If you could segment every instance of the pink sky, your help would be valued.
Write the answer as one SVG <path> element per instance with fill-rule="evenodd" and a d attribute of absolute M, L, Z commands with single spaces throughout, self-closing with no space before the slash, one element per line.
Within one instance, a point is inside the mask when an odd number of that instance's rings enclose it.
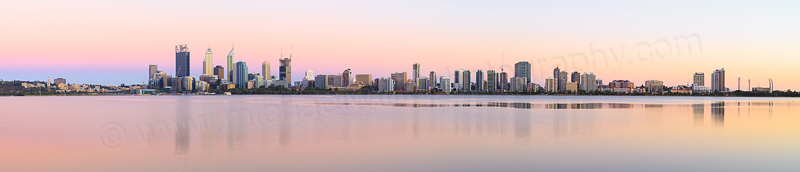
<path fill-rule="evenodd" d="M 800 16 L 785 4 L 748 4 L 715 2 L 691 3 L 687 2 L 638 4 L 622 2 L 597 3 L 583 2 L 579 5 L 567 3 L 515 2 L 405 2 L 401 3 L 373 2 L 245 2 L 170 1 L 166 2 L 90 2 L 26 1 L 22 2 L 5 2 L 0 8 L 1 21 L 5 25 L 0 35 L 1 79 L 42 80 L 47 77 L 65 77 L 69 82 L 111 84 L 136 84 L 146 80 L 147 64 L 158 64 L 161 70 L 174 75 L 174 45 L 188 44 L 192 53 L 192 76 L 201 75 L 204 50 L 210 46 L 214 52 L 214 64 L 226 66 L 225 56 L 234 43 L 236 47 L 236 60 L 245 60 L 252 72 L 260 72 L 260 63 L 266 60 L 273 64 L 272 73 L 276 75 L 281 46 L 288 57 L 290 46 L 294 46 L 293 78 L 302 78 L 303 72 L 311 68 L 317 74 L 335 74 L 349 68 L 356 74 L 369 73 L 378 78 L 399 71 L 411 72 L 412 63 L 421 63 L 423 74 L 434 71 L 441 75 L 451 75 L 454 69 L 485 70 L 499 70 L 504 60 L 505 71 L 513 73 L 513 63 L 526 60 L 533 64 L 533 81 L 541 84 L 556 65 L 568 71 L 593 72 L 602 80 L 627 79 L 641 85 L 648 79 L 664 80 L 667 85 L 686 84 L 694 72 L 705 72 L 707 80 L 715 69 L 726 68 L 728 88 L 736 90 L 736 78 L 752 79 L 753 86 L 767 86 L 767 78 L 774 78 L 776 89 L 800 89 L 800 82 L 793 78 L 799 74 L 793 65 L 800 55 L 795 46 L 800 36 L 794 29 L 800 25 L 792 16 Z M 608 66 L 593 50 L 602 49 L 617 56 L 608 58 Z M 690 40 L 693 45 L 686 45 L 675 37 L 696 34 L 700 41 Z M 650 52 L 661 53 L 662 57 L 647 57 Z M 678 48 L 695 48 L 690 53 L 684 49 L 678 55 Z"/>

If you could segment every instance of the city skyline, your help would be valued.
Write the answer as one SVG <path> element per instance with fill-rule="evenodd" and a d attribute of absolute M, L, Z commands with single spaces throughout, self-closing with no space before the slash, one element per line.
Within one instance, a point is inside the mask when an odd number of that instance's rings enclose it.
<path fill-rule="evenodd" d="M 547 3 L 527 2 L 469 2 L 454 4 L 435 2 L 416 2 L 405 5 L 382 2 L 353 3 L 343 2 L 346 8 L 340 9 L 327 6 L 299 6 L 299 2 L 267 3 L 240 2 L 227 4 L 208 3 L 167 10 L 142 1 L 129 4 L 102 3 L 96 4 L 51 2 L 61 7 L 41 7 L 35 2 L 9 2 L 12 7 L 36 7 L 41 14 L 34 14 L 21 8 L 0 8 L 1 14 L 28 17 L 0 19 L 9 26 L 7 32 L 0 33 L 5 39 L 0 46 L 0 54 L 3 58 L 1 80 L 44 80 L 48 78 L 67 78 L 73 83 L 114 85 L 146 83 L 148 77 L 142 77 L 144 66 L 157 63 L 160 70 L 172 75 L 176 72 L 171 46 L 187 44 L 191 53 L 189 73 L 195 76 L 203 72 L 203 53 L 210 47 L 213 51 L 213 66 L 224 66 L 227 50 L 235 42 L 237 51 L 235 59 L 256 64 L 265 61 L 279 65 L 280 48 L 295 45 L 292 78 L 303 78 L 302 71 L 313 70 L 318 74 L 335 74 L 344 69 L 353 69 L 353 74 L 372 74 L 376 79 L 400 71 L 413 73 L 408 66 L 419 62 L 423 67 L 422 74 L 432 71 L 451 78 L 453 69 L 497 71 L 503 66 L 512 75 L 514 62 L 527 61 L 531 63 L 532 83 L 543 84 L 554 66 L 566 71 L 590 72 L 607 81 L 623 79 L 641 83 L 652 79 L 664 81 L 664 85 L 691 85 L 694 72 L 705 72 L 707 81 L 715 69 L 726 68 L 725 85 L 733 90 L 738 83 L 736 77 L 751 81 L 752 87 L 769 86 L 769 78 L 775 80 L 775 90 L 799 89 L 800 81 L 793 79 L 799 73 L 790 65 L 800 53 L 792 51 L 792 43 L 800 38 L 800 34 L 789 29 L 798 24 L 792 20 L 799 13 L 788 8 L 757 8 L 771 4 L 734 2 L 724 9 L 714 8 L 714 2 L 686 3 L 651 2 L 655 5 L 630 17 L 630 5 L 620 2 L 587 2 L 577 5 L 560 2 Z M 153 14 L 124 15 L 138 10 L 108 11 L 106 16 L 90 16 L 91 12 L 107 9 L 124 9 L 127 5 L 152 10 Z M 223 11 L 237 9 L 221 16 L 212 16 L 202 13 L 218 4 Z M 159 19 L 152 16 L 171 16 L 188 13 L 187 20 Z M 206 25 L 215 23 L 222 26 L 205 29 L 194 27 L 174 27 L 178 25 Z M 291 11 L 322 11 L 318 13 L 303 13 L 293 17 L 280 18 L 271 16 L 291 16 Z M 407 10 L 421 11 L 412 15 L 398 15 Z M 368 9 L 383 9 L 392 6 L 392 10 L 380 12 Z M 107 18 L 119 19 L 105 22 L 90 22 Z M 737 14 L 739 10 L 752 11 L 746 15 Z M 676 14 L 672 9 L 681 7 L 684 11 Z M 472 14 L 474 10 L 486 11 L 480 15 Z M 471 27 L 490 24 L 497 27 Z M 182 3 L 166 2 L 165 6 Z M 558 16 L 557 20 L 543 16 Z M 270 72 L 277 75 L 276 66 Z M 269 26 L 255 23 L 272 23 Z M 770 18 L 767 22 L 757 19 Z M 533 16 L 523 18 L 513 16 Z"/>

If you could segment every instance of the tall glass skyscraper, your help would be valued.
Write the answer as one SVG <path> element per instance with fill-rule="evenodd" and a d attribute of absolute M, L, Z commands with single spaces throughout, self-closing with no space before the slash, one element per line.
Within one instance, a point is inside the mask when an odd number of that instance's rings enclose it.
<path fill-rule="evenodd" d="M 245 61 L 239 61 L 237 62 L 236 63 L 236 83 L 235 83 L 237 88 L 247 88 L 248 81 L 248 69 Z"/>
<path fill-rule="evenodd" d="M 186 44 L 182 45 L 179 45 L 175 47 L 176 57 L 176 74 L 175 72 L 176 77 L 181 77 L 190 76 L 190 53 Z"/>
<path fill-rule="evenodd" d="M 284 80 L 288 82 L 291 87 L 291 56 L 290 54 L 290 58 L 287 58 L 279 59 L 280 63 L 279 72 L 279 80 Z"/>
<path fill-rule="evenodd" d="M 212 52 L 210 48 L 210 46 L 205 53 L 205 58 L 203 62 L 204 67 L 203 70 L 203 74 L 206 75 L 213 75 L 213 69 L 212 64 L 213 66 L 212 57 Z"/>
<path fill-rule="evenodd" d="M 227 61 L 228 75 L 229 81 L 233 81 L 234 79 L 233 74 L 234 76 L 233 72 L 236 72 L 232 69 L 234 69 L 234 63 L 233 59 L 234 53 L 234 48 L 232 48 L 227 57 Z"/>
<path fill-rule="evenodd" d="M 525 61 L 521 61 L 515 64 L 515 76 L 513 77 L 523 77 L 527 79 L 527 83 L 530 83 L 532 79 L 531 78 L 531 65 L 529 62 Z"/>

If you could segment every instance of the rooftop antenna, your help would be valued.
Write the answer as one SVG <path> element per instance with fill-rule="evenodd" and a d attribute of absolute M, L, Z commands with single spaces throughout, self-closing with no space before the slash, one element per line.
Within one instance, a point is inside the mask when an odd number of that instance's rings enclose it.
<path fill-rule="evenodd" d="M 502 53 L 501 58 L 501 72 L 505 71 L 504 70 L 504 53 Z"/>

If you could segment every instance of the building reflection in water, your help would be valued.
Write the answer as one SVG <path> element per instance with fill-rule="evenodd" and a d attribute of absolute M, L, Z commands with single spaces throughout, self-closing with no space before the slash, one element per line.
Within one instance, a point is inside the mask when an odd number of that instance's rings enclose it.
<path fill-rule="evenodd" d="M 704 124 L 704 118 L 705 104 L 694 104 L 692 105 L 693 111 L 693 117 L 694 125 L 697 126 L 703 126 Z"/>
<path fill-rule="evenodd" d="M 711 113 L 712 121 L 714 122 L 714 126 L 717 127 L 724 127 L 724 121 L 725 115 L 724 117 L 725 109 L 725 102 L 719 102 L 715 103 L 712 103 L 711 106 Z"/>
<path fill-rule="evenodd" d="M 531 135 L 531 116 L 530 111 L 526 111 L 518 110 L 519 111 L 515 111 L 514 118 L 514 130 L 515 138 L 519 141 L 523 143 L 527 143 L 530 141 Z M 530 106 L 530 104 L 527 105 Z"/>
<path fill-rule="evenodd" d="M 292 122 L 291 118 L 293 114 L 289 113 L 286 107 L 281 108 L 283 109 L 284 113 L 282 114 L 278 114 L 279 118 L 279 143 L 280 147 L 286 147 L 290 145 L 291 143 L 292 135 Z"/>
<path fill-rule="evenodd" d="M 180 155 L 184 155 L 188 152 L 190 144 L 190 125 L 191 119 L 190 112 L 191 108 L 189 108 L 188 102 L 178 102 L 178 108 L 176 108 L 176 116 L 175 123 L 176 121 L 175 138 L 175 154 Z"/>

